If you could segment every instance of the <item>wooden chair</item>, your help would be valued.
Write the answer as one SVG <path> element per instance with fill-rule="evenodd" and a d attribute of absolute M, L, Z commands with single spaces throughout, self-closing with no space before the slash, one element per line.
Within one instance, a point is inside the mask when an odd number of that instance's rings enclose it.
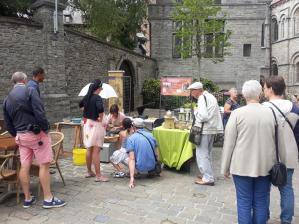
<path fill-rule="evenodd" d="M 61 132 L 49 132 L 49 134 L 51 138 L 52 145 L 51 145 L 53 152 L 53 159 L 50 164 L 50 169 L 52 168 L 57 169 L 63 182 L 64 186 L 66 185 L 58 162 L 61 148 L 61 145 L 64 139 L 64 134 Z M 31 175 L 35 176 L 39 176 L 39 165 L 33 162 L 32 166 L 30 171 Z M 38 191 L 40 191 L 40 187 L 39 186 Z M 39 193 L 38 194 L 39 196 Z"/>
<path fill-rule="evenodd" d="M 0 155 L 0 165 L 1 163 L 0 172 L 0 183 L 3 183 L 8 185 L 8 189 L 10 186 L 10 184 L 15 184 L 16 186 L 17 192 L 16 190 L 17 198 L 17 203 L 19 203 L 20 199 L 19 195 L 20 195 L 19 173 L 19 171 L 20 167 L 18 155 L 10 153 L 11 154 L 4 155 Z M 6 192 L 9 193 L 11 192 Z"/>
<path fill-rule="evenodd" d="M 4 131 L 4 132 L 0 134 L 0 136 L 9 136 L 11 135 L 7 132 L 9 131 Z"/>

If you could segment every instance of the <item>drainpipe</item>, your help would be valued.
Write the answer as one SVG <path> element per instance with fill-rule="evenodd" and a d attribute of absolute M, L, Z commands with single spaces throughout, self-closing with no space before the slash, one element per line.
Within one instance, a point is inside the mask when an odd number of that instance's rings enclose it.
<path fill-rule="evenodd" d="M 268 4 L 269 20 L 269 74 L 271 77 L 272 73 L 272 12 L 271 1 L 270 1 L 266 4 Z"/>
<path fill-rule="evenodd" d="M 54 32 L 55 34 L 58 33 L 58 0 L 55 0 L 55 9 L 53 13 L 53 18 L 54 28 Z"/>

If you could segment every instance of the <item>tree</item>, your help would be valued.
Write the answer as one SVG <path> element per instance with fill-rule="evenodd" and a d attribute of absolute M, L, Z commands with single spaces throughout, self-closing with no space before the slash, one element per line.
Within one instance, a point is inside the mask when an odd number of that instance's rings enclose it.
<path fill-rule="evenodd" d="M 83 12 L 88 28 L 91 33 L 95 35 L 99 38 L 130 49 L 134 49 L 136 44 L 135 37 L 137 32 L 140 31 L 143 22 L 146 16 L 146 0 L 73 0 L 73 6 Z"/>
<path fill-rule="evenodd" d="M 3 16 L 21 17 L 25 17 L 31 15 L 30 6 L 32 4 L 36 1 L 34 0 L 1 0 L 0 3 L 0 15 Z"/>
<path fill-rule="evenodd" d="M 228 30 L 224 31 L 225 19 L 225 14 L 221 12 L 221 7 L 214 5 L 214 0 L 184 0 L 178 2 L 172 16 L 175 23 L 176 31 L 176 37 L 179 41 L 175 43 L 179 43 L 177 47 L 181 57 L 185 58 L 193 56 L 197 57 L 199 69 L 200 69 L 200 62 L 203 57 L 210 59 L 215 63 L 219 62 L 224 60 L 224 56 L 228 54 L 227 49 L 230 45 L 228 41 L 231 32 Z"/>

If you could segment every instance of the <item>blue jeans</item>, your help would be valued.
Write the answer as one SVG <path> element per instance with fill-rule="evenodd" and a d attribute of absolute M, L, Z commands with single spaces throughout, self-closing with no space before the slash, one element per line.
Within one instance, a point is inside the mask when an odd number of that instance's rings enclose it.
<path fill-rule="evenodd" d="M 292 185 L 292 178 L 294 171 L 294 169 L 287 169 L 287 184 L 284 186 L 279 188 L 281 198 L 280 203 L 281 211 L 280 220 L 281 218 L 281 223 L 290 223 L 292 222 L 292 218 L 294 215 L 294 193 Z"/>
<path fill-rule="evenodd" d="M 233 179 L 235 184 L 237 199 L 238 220 L 238 224 L 266 224 L 268 217 L 268 212 L 269 206 L 268 201 L 270 193 L 270 188 L 271 184 L 270 180 L 270 176 L 260 177 L 253 177 L 233 175 Z"/>

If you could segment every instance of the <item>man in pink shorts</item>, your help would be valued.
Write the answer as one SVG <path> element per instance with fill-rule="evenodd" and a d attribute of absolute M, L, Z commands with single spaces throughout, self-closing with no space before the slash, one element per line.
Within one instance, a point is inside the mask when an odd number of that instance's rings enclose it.
<path fill-rule="evenodd" d="M 21 166 L 19 177 L 25 197 L 23 205 L 24 208 L 30 208 L 36 201 L 35 197 L 30 194 L 30 168 L 34 157 L 40 167 L 39 174 L 40 182 L 42 186 L 44 195 L 43 208 L 63 207 L 66 203 L 62 200 L 55 198 L 51 192 L 50 185 L 50 180 L 49 165 L 53 158 L 51 146 L 51 140 L 47 133 L 49 129 L 49 124 L 47 120 L 42 102 L 36 89 L 32 87 L 26 87 L 27 75 L 21 72 L 17 72 L 12 75 L 12 80 L 15 85 L 8 95 L 5 99 L 3 105 L 5 123 L 9 132 L 12 136 L 16 136 L 16 142 L 19 147 Z"/>

